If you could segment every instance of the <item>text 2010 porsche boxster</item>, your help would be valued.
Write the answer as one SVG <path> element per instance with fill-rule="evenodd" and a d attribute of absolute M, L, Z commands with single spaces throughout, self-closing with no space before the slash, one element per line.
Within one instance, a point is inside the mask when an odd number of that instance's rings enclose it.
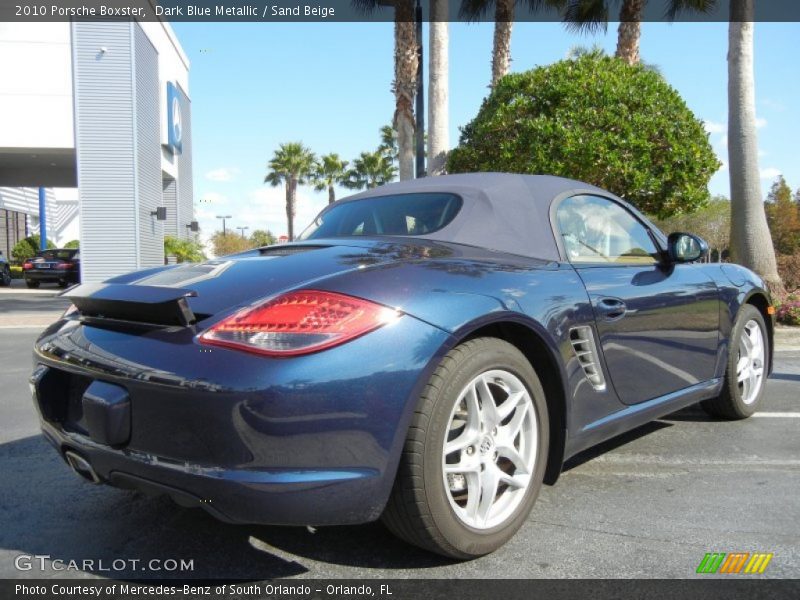
<path fill-rule="evenodd" d="M 361 523 L 381 518 L 403 539 L 443 555 L 465 559 L 491 552 L 508 540 L 527 518 L 543 482 L 554 482 L 565 459 L 603 440 L 699 401 L 712 414 L 731 419 L 748 417 L 760 403 L 771 366 L 773 330 L 771 301 L 759 276 L 736 265 L 703 263 L 705 242 L 689 234 L 664 235 L 627 203 L 599 188 L 562 178 L 488 173 L 437 177 L 389 185 L 338 201 L 324 209 L 296 243 L 266 247 L 198 264 L 154 268 L 67 290 L 73 306 L 36 341 L 31 385 L 45 435 L 79 475 L 96 482 L 166 493 L 182 504 L 198 506 L 229 522 L 314 525 Z"/>

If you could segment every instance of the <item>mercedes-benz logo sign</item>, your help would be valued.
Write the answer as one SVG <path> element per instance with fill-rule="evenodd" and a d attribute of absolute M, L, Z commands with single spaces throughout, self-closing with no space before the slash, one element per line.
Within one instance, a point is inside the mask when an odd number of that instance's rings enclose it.
<path fill-rule="evenodd" d="M 179 98 L 172 98 L 172 118 L 173 136 L 176 143 L 180 143 L 182 139 L 182 121 Z"/>

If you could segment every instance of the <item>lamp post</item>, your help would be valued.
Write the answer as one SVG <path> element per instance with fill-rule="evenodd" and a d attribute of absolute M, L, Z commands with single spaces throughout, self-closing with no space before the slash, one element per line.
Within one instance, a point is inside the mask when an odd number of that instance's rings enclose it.
<path fill-rule="evenodd" d="M 226 234 L 226 220 L 232 218 L 232 216 L 230 215 L 217 215 L 216 218 L 221 219 L 222 219 L 223 229 L 223 236 L 227 235 Z"/>
<path fill-rule="evenodd" d="M 419 178 L 425 177 L 426 173 L 425 164 L 425 122 L 424 113 L 425 107 L 424 96 L 423 37 L 423 26 L 422 9 L 420 0 L 416 0 L 415 13 L 415 34 L 418 52 L 417 84 L 416 103 L 415 109 L 416 115 L 416 177 Z"/>
<path fill-rule="evenodd" d="M 249 226 L 239 226 L 235 228 L 239 230 L 240 230 L 242 239 L 246 238 L 245 237 L 245 230 L 249 229 Z"/>

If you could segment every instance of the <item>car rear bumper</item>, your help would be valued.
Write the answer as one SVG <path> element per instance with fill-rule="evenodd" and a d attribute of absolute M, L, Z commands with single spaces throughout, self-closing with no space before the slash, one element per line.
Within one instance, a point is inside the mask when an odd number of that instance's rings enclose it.
<path fill-rule="evenodd" d="M 49 328 L 36 343 L 31 381 L 45 436 L 62 456 L 70 452 L 87 462 L 98 482 L 172 496 L 179 504 L 200 507 L 227 522 L 299 525 L 359 524 L 378 519 L 389 496 L 413 406 L 447 338 L 447 333 L 406 315 L 393 325 L 326 352 L 290 359 L 273 359 L 225 349 L 208 350 L 194 342 L 196 332 L 131 334 L 61 320 Z M 87 386 L 97 380 L 125 390 L 130 398 L 130 433 L 123 443 L 108 445 L 89 427 L 83 411 Z"/>
<path fill-rule="evenodd" d="M 62 281 L 77 282 L 78 278 L 77 274 L 73 270 L 51 269 L 42 270 L 30 269 L 23 272 L 23 276 L 26 280 L 39 281 Z"/>

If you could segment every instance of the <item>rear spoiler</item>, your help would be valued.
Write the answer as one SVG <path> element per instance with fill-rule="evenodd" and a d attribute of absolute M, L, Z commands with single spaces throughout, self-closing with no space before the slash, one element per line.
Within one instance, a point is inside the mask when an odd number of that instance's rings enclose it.
<path fill-rule="evenodd" d="M 155 286 L 120 284 L 104 284 L 82 284 L 72 288 L 62 295 L 67 298 L 75 305 L 82 317 L 92 319 L 123 321 L 162 326 L 180 326 L 184 327 L 194 324 L 197 320 L 187 301 L 187 297 L 196 297 L 197 293 L 190 289 Z"/>

